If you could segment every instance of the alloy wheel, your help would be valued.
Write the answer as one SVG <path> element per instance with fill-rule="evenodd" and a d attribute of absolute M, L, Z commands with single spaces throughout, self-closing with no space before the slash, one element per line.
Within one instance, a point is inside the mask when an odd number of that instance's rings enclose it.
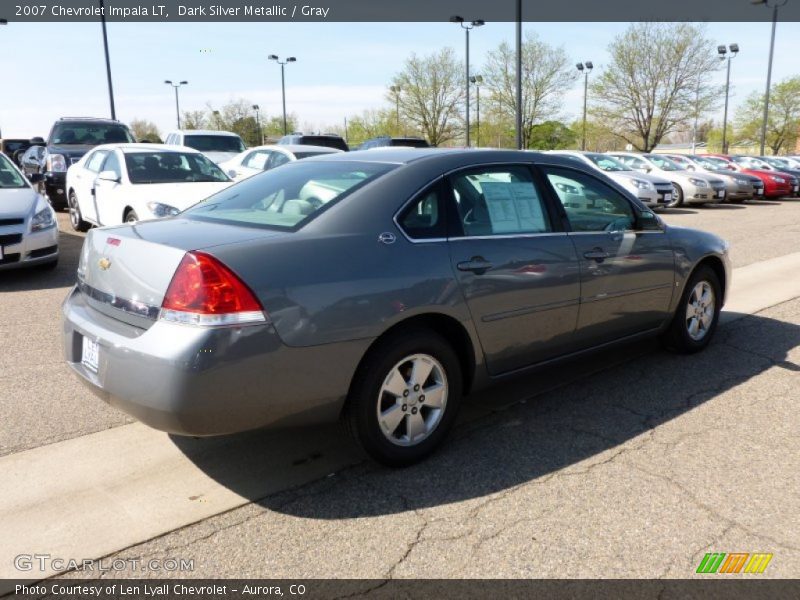
<path fill-rule="evenodd" d="M 391 443 L 401 446 L 414 446 L 428 438 L 440 423 L 445 411 L 448 395 L 448 385 L 445 371 L 440 362 L 430 355 L 424 354 L 413 354 L 399 361 L 389 372 L 382 385 L 377 398 L 376 413 L 381 432 Z"/>
<path fill-rule="evenodd" d="M 706 281 L 700 281 L 695 286 L 689 296 L 686 308 L 686 325 L 688 334 L 693 341 L 700 341 L 705 337 L 713 323 L 715 316 L 715 298 L 712 286 Z"/>

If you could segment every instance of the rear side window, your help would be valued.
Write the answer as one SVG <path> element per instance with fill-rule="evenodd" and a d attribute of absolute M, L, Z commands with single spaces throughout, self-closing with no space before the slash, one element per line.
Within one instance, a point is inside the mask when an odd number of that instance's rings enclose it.
<path fill-rule="evenodd" d="M 464 171 L 450 177 L 449 182 L 455 201 L 459 219 L 465 236 L 480 236 L 545 233 L 552 230 L 542 197 L 534 182 L 530 170 L 521 166 L 511 166 Z"/>
<path fill-rule="evenodd" d="M 328 206 L 341 200 L 353 192 L 393 169 L 394 165 L 376 163 L 296 161 L 279 169 L 271 170 L 226 189 L 201 202 L 183 214 L 200 219 L 236 224 L 290 230 L 298 228 L 312 219 Z"/>
<path fill-rule="evenodd" d="M 399 225 L 408 236 L 413 239 L 421 239 L 442 238 L 446 237 L 446 221 L 440 191 L 442 182 L 437 182 L 414 199 L 398 218 Z"/>

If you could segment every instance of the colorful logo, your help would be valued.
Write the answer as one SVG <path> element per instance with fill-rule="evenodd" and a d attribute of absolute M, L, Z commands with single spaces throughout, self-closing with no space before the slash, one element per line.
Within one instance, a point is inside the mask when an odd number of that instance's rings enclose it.
<path fill-rule="evenodd" d="M 770 553 L 706 553 L 696 570 L 697 573 L 708 574 L 722 573 L 731 574 L 745 573 L 756 574 L 764 573 L 774 554 Z"/>

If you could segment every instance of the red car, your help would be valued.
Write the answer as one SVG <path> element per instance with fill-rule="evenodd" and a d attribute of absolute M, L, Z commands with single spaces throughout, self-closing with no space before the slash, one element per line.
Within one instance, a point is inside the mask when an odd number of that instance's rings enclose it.
<path fill-rule="evenodd" d="M 768 171 L 756 169 L 751 169 L 736 163 L 731 156 L 719 154 L 709 154 L 708 156 L 724 160 L 727 164 L 727 168 L 731 170 L 748 174 L 760 178 L 764 184 L 764 198 L 778 198 L 792 196 L 794 192 L 792 182 L 796 179 L 788 174 L 776 171 Z"/>

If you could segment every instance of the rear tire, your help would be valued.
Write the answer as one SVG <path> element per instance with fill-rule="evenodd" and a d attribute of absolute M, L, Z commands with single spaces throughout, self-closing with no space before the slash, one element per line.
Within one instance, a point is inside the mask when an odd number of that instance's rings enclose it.
<path fill-rule="evenodd" d="M 70 190 L 68 197 L 68 204 L 70 223 L 73 229 L 78 232 L 87 232 L 91 225 L 87 221 L 83 220 L 78 201 L 74 191 Z"/>
<path fill-rule="evenodd" d="M 666 347 L 676 352 L 688 354 L 699 352 L 709 344 L 718 324 L 721 307 L 722 293 L 720 281 L 715 271 L 708 266 L 702 265 L 694 271 L 688 281 L 680 300 L 672 322 L 662 339 Z"/>
<path fill-rule="evenodd" d="M 411 465 L 430 455 L 444 439 L 455 421 L 461 400 L 463 384 L 461 364 L 451 345 L 439 335 L 426 329 L 415 329 L 396 333 L 380 341 L 366 356 L 355 375 L 344 413 L 345 426 L 355 441 L 371 457 L 378 462 L 391 467 L 403 467 Z"/>

